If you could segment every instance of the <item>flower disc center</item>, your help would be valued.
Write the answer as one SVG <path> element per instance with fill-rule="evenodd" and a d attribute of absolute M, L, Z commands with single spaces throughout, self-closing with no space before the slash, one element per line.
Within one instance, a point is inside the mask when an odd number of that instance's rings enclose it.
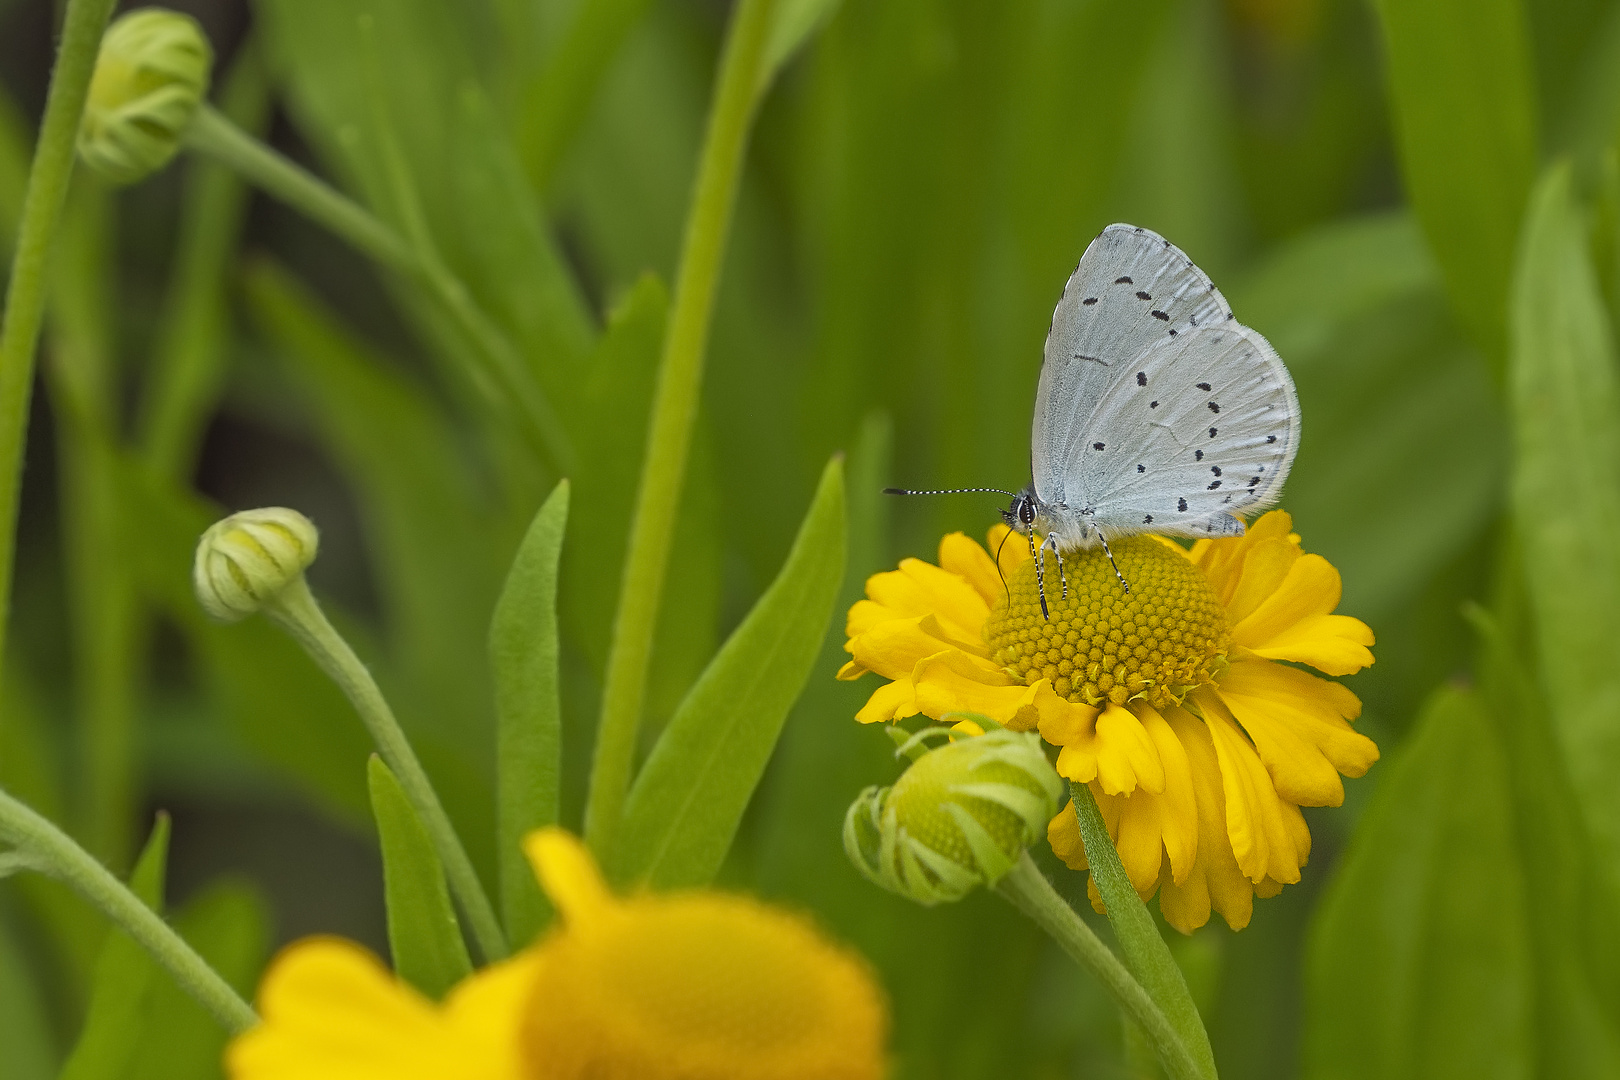
<path fill-rule="evenodd" d="M 1069 590 L 1065 599 L 1056 557 L 1046 552 L 1045 594 L 1050 620 L 1042 616 L 1034 559 L 1021 564 L 1007 579 L 1008 592 L 985 622 L 986 639 L 996 661 L 1028 685 L 1047 677 L 1056 693 L 1071 701 L 1095 706 L 1108 702 L 1121 705 L 1139 696 L 1157 708 L 1179 702 L 1193 687 L 1212 681 L 1228 647 L 1229 635 L 1222 605 L 1201 570 L 1190 560 L 1154 538 L 1137 535 L 1110 544 L 1130 591 L 1127 595 L 1101 547 L 1062 555 Z"/>

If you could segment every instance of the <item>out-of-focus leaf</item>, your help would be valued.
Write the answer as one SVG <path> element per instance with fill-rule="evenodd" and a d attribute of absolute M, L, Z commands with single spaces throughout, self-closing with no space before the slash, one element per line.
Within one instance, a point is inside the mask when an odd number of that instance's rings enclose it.
<path fill-rule="evenodd" d="M 444 413 L 423 393 L 369 352 L 291 277 L 266 262 L 249 273 L 248 294 L 262 322 L 278 344 L 311 405 L 322 439 L 355 489 L 361 507 L 389 634 L 387 666 L 379 675 L 454 817 L 460 819 L 478 860 L 492 856 L 493 816 L 488 798 L 494 707 L 483 643 L 501 575 L 516 540 L 487 507 L 479 481 Z"/>
<path fill-rule="evenodd" d="M 26 123 L 9 94 L 0 93 L 0 249 L 9 260 L 21 211 L 31 156 L 31 141 Z"/>
<path fill-rule="evenodd" d="M 1552 167 L 1538 185 L 1527 222 L 1513 293 L 1510 383 L 1517 456 L 1511 489 L 1514 520 L 1524 547 L 1526 575 L 1552 720 L 1593 835 L 1609 866 L 1620 866 L 1620 786 L 1613 783 L 1620 761 L 1620 664 L 1616 663 L 1615 642 L 1620 640 L 1620 552 L 1613 539 L 1620 534 L 1620 393 L 1613 336 L 1587 252 L 1584 218 L 1574 201 L 1568 165 Z"/>
<path fill-rule="evenodd" d="M 1466 327 L 1495 360 L 1506 351 L 1505 311 L 1519 225 L 1534 175 L 1536 152 L 1536 107 L 1527 25 L 1519 0 L 1379 0 L 1377 7 L 1383 24 L 1392 104 L 1407 196 L 1434 252 L 1452 302 Z"/>
<path fill-rule="evenodd" d="M 771 13 L 771 25 L 766 42 L 764 60 L 761 71 L 760 92 L 765 92 L 779 71 L 823 24 L 833 16 L 842 0 L 776 0 Z"/>
<path fill-rule="evenodd" d="M 615 877 L 665 888 L 706 884 L 718 870 L 776 742 L 789 709 L 801 691 L 824 636 L 830 611 L 842 581 L 845 561 L 845 514 L 842 460 L 834 459 L 826 468 L 814 500 L 780 574 L 709 665 L 659 739 L 629 793 L 619 849 L 608 856 Z"/>
<path fill-rule="evenodd" d="M 550 910 L 521 848 L 523 837 L 532 830 L 558 821 L 561 759 L 561 715 L 557 605 L 558 570 L 568 515 L 570 489 L 566 480 L 559 485 L 537 513 L 516 556 L 494 611 L 489 638 L 490 663 L 494 675 L 497 717 L 497 851 L 503 919 L 509 940 L 520 944 L 532 940 L 545 923 Z"/>
<path fill-rule="evenodd" d="M 57 1055 L 44 999 L 40 992 L 41 980 L 19 950 L 10 926 L 0 919 L 0 1047 L 6 1048 L 0 1055 L 0 1080 L 50 1080 L 57 1075 Z"/>
<path fill-rule="evenodd" d="M 258 893 L 248 885 L 224 882 L 210 886 L 185 904 L 173 920 L 176 929 L 201 957 L 245 998 L 251 1000 L 254 980 L 263 964 L 268 942 L 267 911 Z M 222 1060 L 228 1034 L 214 1017 L 161 971 L 149 991 L 148 1028 L 126 1075 L 129 1080 L 215 1080 L 223 1076 Z"/>
<path fill-rule="evenodd" d="M 111 929 L 96 965 L 89 1006 L 77 1041 L 60 1074 L 60 1080 L 118 1080 L 126 1076 L 137 1047 L 149 1031 L 152 994 L 158 980 L 168 977 L 142 947 L 120 930 Z M 170 824 L 167 814 L 160 814 L 130 877 L 129 887 L 149 908 L 162 913 Z"/>
<path fill-rule="evenodd" d="M 471 971 L 471 962 L 452 904 L 439 857 L 427 833 L 394 775 L 378 756 L 369 758 L 367 773 L 373 811 L 379 833 L 383 859 L 389 942 L 396 974 L 435 1000 Z"/>
<path fill-rule="evenodd" d="M 1399 758 L 1390 763 L 1328 896 L 1317 912 L 1309 956 L 1306 1064 L 1312 1080 L 1435 1080 L 1439 1078 L 1516 1080 L 1534 1076 L 1534 992 L 1527 920 L 1531 915 L 1528 886 L 1515 844 L 1506 756 L 1482 703 L 1465 691 L 1444 688 L 1433 699 Z"/>

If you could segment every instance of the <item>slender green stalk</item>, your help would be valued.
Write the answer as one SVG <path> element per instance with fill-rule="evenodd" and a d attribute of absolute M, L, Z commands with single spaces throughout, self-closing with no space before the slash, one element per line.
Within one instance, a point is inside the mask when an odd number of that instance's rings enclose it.
<path fill-rule="evenodd" d="M 289 632 L 350 699 L 375 742 L 380 756 L 396 777 L 429 834 L 443 863 L 448 884 L 458 899 L 485 961 L 504 959 L 509 950 L 495 912 L 472 863 L 427 776 L 386 701 L 367 668 L 326 619 L 301 575 L 264 606 L 264 613 Z"/>
<path fill-rule="evenodd" d="M 685 234 L 670 322 L 665 337 L 635 511 L 633 516 L 606 674 L 586 818 L 586 837 L 598 856 L 606 858 L 617 838 L 629 785 L 651 651 L 698 403 L 711 316 L 752 117 L 756 105 L 773 0 L 740 0 L 729 28 Z"/>
<path fill-rule="evenodd" d="M 491 379 L 518 405 L 529 438 L 560 470 L 571 466 L 571 450 L 563 436 L 561 423 L 515 347 L 472 298 L 465 285 L 437 257 L 430 247 L 413 245 L 369 211 L 267 145 L 243 131 L 207 103 L 201 104 L 186 134 L 187 146 L 224 164 L 272 196 L 312 218 L 377 261 L 409 277 L 425 288 L 474 348 Z"/>
<path fill-rule="evenodd" d="M 1044 929 L 1069 956 L 1093 973 L 1117 1002 L 1128 1021 L 1144 1033 L 1157 1050 L 1171 1080 L 1207 1080 L 1214 1075 L 1212 1068 L 1206 1072 L 1192 1056 L 1165 1014 L 1109 948 L 1103 943 L 1045 878 L 1026 852 L 1017 864 L 996 886 L 996 891 Z"/>
<path fill-rule="evenodd" d="M 1216 1077 L 1214 1057 L 1203 1024 L 1180 969 L 1127 876 L 1090 788 L 1085 784 L 1070 782 L 1071 794 L 1090 868 L 1129 968 L 1158 1005 L 1198 1064 L 1200 1077 Z"/>
<path fill-rule="evenodd" d="M 259 1020 L 252 1008 L 160 917 L 101 864 L 53 824 L 4 791 L 0 789 L 0 836 L 15 846 L 19 861 L 74 888 L 145 949 L 174 976 L 178 984 L 233 1033 L 253 1027 Z"/>
<path fill-rule="evenodd" d="M 45 306 L 47 258 L 66 196 L 74 160 L 75 142 L 102 33 L 113 6 L 113 0 L 68 0 L 60 49 L 53 70 L 39 137 L 30 170 L 0 329 L 0 655 L 4 655 L 5 632 L 8 621 L 22 461 L 37 342 Z"/>

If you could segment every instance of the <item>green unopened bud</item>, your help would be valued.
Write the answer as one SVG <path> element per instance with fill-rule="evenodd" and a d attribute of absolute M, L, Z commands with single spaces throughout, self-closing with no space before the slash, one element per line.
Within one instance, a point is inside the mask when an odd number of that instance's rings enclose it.
<path fill-rule="evenodd" d="M 124 14 L 110 25 L 102 40 L 78 137 L 78 152 L 87 165 L 113 183 L 131 183 L 164 166 L 178 149 L 181 139 L 208 87 L 213 56 L 210 43 L 198 23 L 186 14 L 148 7 Z"/>
<path fill-rule="evenodd" d="M 993 885 L 1015 865 L 1026 848 L 1042 837 L 1063 793 L 1063 783 L 1045 757 L 1038 735 L 997 729 L 936 748 L 920 756 L 891 788 L 867 788 L 849 809 L 844 824 L 844 846 L 853 863 L 874 883 L 924 904 L 958 899 L 979 884 Z"/>
<path fill-rule="evenodd" d="M 194 565 L 194 584 L 200 604 L 212 617 L 232 623 L 259 611 L 302 577 L 304 571 L 316 557 L 319 539 L 315 526 L 302 514 L 286 508 L 265 508 L 238 512 L 212 525 L 199 540 Z"/>

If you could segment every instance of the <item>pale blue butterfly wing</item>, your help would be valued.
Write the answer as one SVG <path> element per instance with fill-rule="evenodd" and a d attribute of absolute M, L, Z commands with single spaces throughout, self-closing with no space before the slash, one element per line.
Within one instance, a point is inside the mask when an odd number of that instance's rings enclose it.
<path fill-rule="evenodd" d="M 1229 322 L 1233 319 L 1224 297 L 1182 251 L 1152 231 L 1121 223 L 1108 226 L 1092 241 L 1066 285 L 1054 314 L 1046 342 L 1033 422 L 1032 469 L 1036 495 L 1047 504 L 1076 504 L 1073 471 L 1087 442 L 1087 422 L 1093 407 L 1134 358 L 1155 344 L 1197 329 Z"/>

